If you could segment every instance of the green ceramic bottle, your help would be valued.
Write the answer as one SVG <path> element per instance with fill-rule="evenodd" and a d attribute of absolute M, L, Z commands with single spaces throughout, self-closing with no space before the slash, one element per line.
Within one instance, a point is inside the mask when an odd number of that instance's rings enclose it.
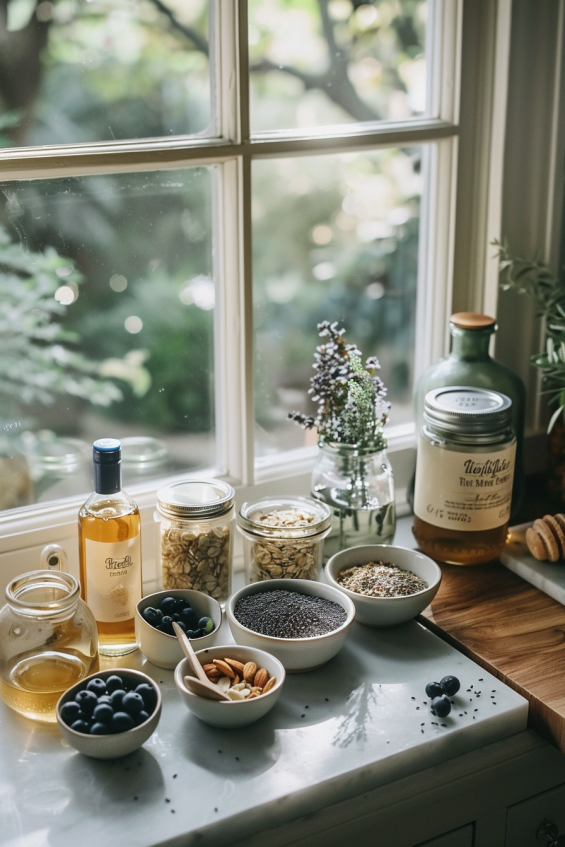
<path fill-rule="evenodd" d="M 519 510 L 524 494 L 523 444 L 525 409 L 525 387 L 520 377 L 505 365 L 492 358 L 489 353 L 490 338 L 497 328 L 495 319 L 485 315 L 469 312 L 461 312 L 452 315 L 450 320 L 451 348 L 450 354 L 427 369 L 417 382 L 414 393 L 414 405 L 415 419 L 418 433 L 423 423 L 424 398 L 427 392 L 435 388 L 458 385 L 494 390 L 508 396 L 512 401 L 512 426 L 517 438 L 516 464 L 512 497 L 512 516 Z M 411 506 L 413 502 L 414 477 L 409 486 L 408 498 Z"/>

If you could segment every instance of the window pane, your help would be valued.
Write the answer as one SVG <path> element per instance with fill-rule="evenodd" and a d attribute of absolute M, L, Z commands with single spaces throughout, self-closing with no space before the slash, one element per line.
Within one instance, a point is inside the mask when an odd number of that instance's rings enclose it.
<path fill-rule="evenodd" d="M 311 414 L 315 408 L 308 394 L 315 348 L 319 342 L 316 325 L 323 320 L 337 321 L 346 331 L 346 339 L 358 345 L 365 359 L 375 354 L 381 362 L 381 374 L 392 402 L 390 422 L 410 421 L 414 347 L 419 219 L 421 148 L 385 149 L 377 152 L 256 161 L 253 172 L 256 442 L 257 456 L 316 442 L 314 436 L 286 418 L 293 409 Z"/>
<path fill-rule="evenodd" d="M 208 53 L 208 0 L 43 0 L 37 3 L 24 0 L 12 0 L 7 5 L 7 32 L 0 31 L 3 58 L 0 62 L 0 146 L 44 145 L 143 138 L 208 132 L 211 124 L 210 83 Z"/>
<path fill-rule="evenodd" d="M 251 122 L 253 131 L 316 127 L 355 122 L 403 119 L 426 112 L 426 73 L 425 40 L 428 3 L 424 0 L 369 0 L 361 3 L 356 0 L 249 0 L 249 25 L 251 100 Z"/>
<path fill-rule="evenodd" d="M 212 274 L 211 171 L 203 167 L 183 170 L 0 184 L 0 380 L 0 405 L 3 435 L 0 451 L 0 507 L 7 508 L 35 499 L 43 500 L 85 492 L 91 488 L 91 440 L 108 435 L 124 439 L 124 479 L 126 484 L 214 463 L 213 334 L 215 289 Z M 6 478 L 13 480 L 9 492 Z"/>

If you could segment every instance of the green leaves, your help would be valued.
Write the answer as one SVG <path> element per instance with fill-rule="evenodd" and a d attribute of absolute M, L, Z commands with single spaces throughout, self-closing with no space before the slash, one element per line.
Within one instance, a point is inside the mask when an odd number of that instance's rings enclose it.
<path fill-rule="evenodd" d="M 68 309 L 55 298 L 56 290 L 62 286 L 77 287 L 82 283 L 82 277 L 69 260 L 60 257 L 55 250 L 49 248 L 43 253 L 31 253 L 11 241 L 8 232 L 0 226 L 0 366 L 0 392 L 9 402 L 16 401 L 25 406 L 37 401 L 45 405 L 53 403 L 56 395 L 70 395 L 82 398 L 94 404 L 106 406 L 122 397 L 121 391 L 112 381 L 101 379 L 101 364 L 87 359 L 83 354 L 69 346 L 78 340 L 76 334 L 66 331 L 59 322 Z"/>
<path fill-rule="evenodd" d="M 547 265 L 536 258 L 530 260 L 512 256 L 507 243 L 494 240 L 492 245 L 498 248 L 499 269 L 502 276 L 501 286 L 503 290 L 511 290 L 529 297 L 536 305 L 539 316 L 545 319 L 546 345 L 545 352 L 531 356 L 531 363 L 541 371 L 545 394 L 549 395 L 549 404 L 559 404 L 549 422 L 549 432 L 565 409 L 565 284 L 551 271 Z"/>

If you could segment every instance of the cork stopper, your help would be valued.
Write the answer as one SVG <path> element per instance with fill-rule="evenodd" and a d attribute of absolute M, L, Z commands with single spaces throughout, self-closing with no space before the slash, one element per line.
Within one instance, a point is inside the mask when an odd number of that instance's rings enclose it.
<path fill-rule="evenodd" d="M 471 330 L 485 329 L 494 326 L 496 322 L 495 318 L 483 314 L 472 312 L 460 312 L 452 315 L 450 319 L 452 323 L 461 328 Z"/>

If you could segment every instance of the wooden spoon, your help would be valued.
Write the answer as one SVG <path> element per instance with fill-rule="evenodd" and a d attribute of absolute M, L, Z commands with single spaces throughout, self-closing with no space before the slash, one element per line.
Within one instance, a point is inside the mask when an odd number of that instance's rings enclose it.
<path fill-rule="evenodd" d="M 232 702 L 230 698 L 221 691 L 215 684 L 208 681 L 204 682 L 194 677 L 186 676 L 184 679 L 184 683 L 187 689 L 193 694 L 213 700 L 225 700 L 229 702 Z"/>
<path fill-rule="evenodd" d="M 191 669 L 196 677 L 184 677 L 186 687 L 194 693 L 211 699 L 226 700 L 231 702 L 230 698 L 220 691 L 216 685 L 210 682 L 197 657 L 190 641 L 186 634 L 177 622 L 173 622 L 173 628 L 186 658 Z M 198 691 L 192 683 L 198 683 Z"/>

